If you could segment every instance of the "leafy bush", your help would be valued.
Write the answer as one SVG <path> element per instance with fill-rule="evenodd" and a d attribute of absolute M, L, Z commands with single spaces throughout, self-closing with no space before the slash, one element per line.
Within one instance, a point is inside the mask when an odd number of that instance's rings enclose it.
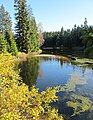
<path fill-rule="evenodd" d="M 42 50 L 40 48 L 38 51 L 38 54 L 42 53 Z"/>
<path fill-rule="evenodd" d="M 16 60 L 17 59 L 9 54 L 1 54 L 0 57 L 0 119 L 3 120 L 20 120 L 18 119 L 25 120 L 44 120 L 42 119 L 49 120 L 62 120 L 63 118 L 63 117 L 58 115 L 57 110 L 52 108 L 53 107 L 49 106 L 50 103 L 57 100 L 58 99 L 56 95 L 55 95 L 57 91 L 56 89 L 49 88 L 45 91 L 43 91 L 40 93 L 38 93 L 38 88 L 37 90 L 34 86 L 30 89 L 32 90 L 30 92 L 27 85 L 26 85 L 22 82 L 20 77 L 18 71 L 15 71 L 14 68 Z"/>

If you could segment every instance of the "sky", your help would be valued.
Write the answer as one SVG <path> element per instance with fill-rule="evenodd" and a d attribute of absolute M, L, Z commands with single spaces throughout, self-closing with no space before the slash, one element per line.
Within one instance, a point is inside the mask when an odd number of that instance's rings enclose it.
<path fill-rule="evenodd" d="M 27 0 L 27 4 L 31 6 L 37 25 L 40 21 L 42 23 L 43 27 L 43 31 L 60 31 L 60 30 L 62 27 L 62 25 L 65 30 L 67 29 L 71 29 L 73 28 L 75 24 L 81 26 L 81 24 L 84 24 L 85 17 L 87 18 L 88 24 L 89 25 L 93 25 L 93 0 Z M 14 0 L 0 0 L 0 7 L 3 4 L 5 7 L 6 11 L 8 11 L 9 12 L 12 19 L 13 25 L 14 28 L 15 24 L 14 12 L 15 13 L 13 5 L 14 5 Z"/>

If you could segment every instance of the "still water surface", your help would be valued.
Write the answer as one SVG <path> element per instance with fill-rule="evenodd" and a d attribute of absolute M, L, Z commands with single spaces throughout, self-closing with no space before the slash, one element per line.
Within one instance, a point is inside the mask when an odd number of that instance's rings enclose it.
<path fill-rule="evenodd" d="M 56 104 L 53 104 L 53 106 L 59 109 L 59 113 L 65 114 L 63 115 L 66 116 L 66 120 L 75 120 L 93 120 L 93 108 L 92 104 L 93 98 L 93 69 L 92 67 L 93 65 L 89 66 L 84 66 L 76 65 L 70 62 L 65 61 L 59 58 L 54 57 L 50 56 L 52 57 L 35 57 L 29 58 L 25 61 L 24 61 L 19 64 L 19 68 L 21 69 L 20 75 L 22 76 L 24 82 L 30 87 L 33 85 L 35 85 L 38 89 L 39 87 L 39 92 L 46 89 L 48 87 L 52 87 L 59 86 L 59 85 L 63 87 L 67 85 L 67 87 L 62 89 L 63 90 L 59 92 L 58 95 L 60 99 Z M 83 85 L 81 79 L 81 84 L 77 81 L 71 82 L 71 77 L 73 74 L 74 80 L 81 78 L 85 79 L 86 83 L 85 81 Z M 72 102 L 73 105 L 71 106 L 67 105 L 67 103 L 68 101 Z M 70 91 L 70 87 L 73 88 L 73 86 L 74 86 L 74 90 Z M 73 106 L 76 105 L 76 107 Z M 68 86 L 69 88 L 67 88 Z M 85 100 L 86 98 L 86 102 Z M 84 107 L 85 105 L 85 109 Z M 74 82 L 74 85 L 73 84 Z M 73 104 L 74 103 L 76 104 Z"/>

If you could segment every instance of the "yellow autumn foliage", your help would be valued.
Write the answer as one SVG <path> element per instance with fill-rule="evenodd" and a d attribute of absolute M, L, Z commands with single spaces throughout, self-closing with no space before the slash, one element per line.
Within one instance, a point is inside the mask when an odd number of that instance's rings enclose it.
<path fill-rule="evenodd" d="M 42 119 L 49 120 L 63 120 L 63 117 L 58 115 L 58 114 L 57 110 L 48 105 L 50 104 L 50 103 L 57 100 L 58 99 L 56 95 L 55 95 L 57 91 L 56 89 L 49 88 L 45 91 L 43 91 L 40 93 L 38 93 L 38 89 L 33 86 L 29 92 L 28 86 L 23 83 L 19 75 L 19 72 L 15 70 L 15 62 L 17 61 L 16 57 L 14 57 L 9 54 L 0 54 L 0 120 L 44 120 Z"/>

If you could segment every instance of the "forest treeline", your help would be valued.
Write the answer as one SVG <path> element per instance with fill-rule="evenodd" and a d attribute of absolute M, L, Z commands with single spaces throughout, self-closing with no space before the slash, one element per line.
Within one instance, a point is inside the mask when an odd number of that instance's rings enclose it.
<path fill-rule="evenodd" d="M 82 51 L 82 54 L 83 52 L 85 57 L 93 58 L 93 26 L 88 26 L 87 18 L 85 18 L 84 25 L 78 26 L 77 27 L 75 23 L 74 28 L 73 27 L 71 31 L 70 29 L 64 30 L 63 26 L 61 29 L 61 31 L 51 32 L 44 32 L 44 37 L 45 41 L 43 45 L 42 46 L 43 50 L 45 48 L 65 50 L 63 49 L 65 49 L 77 51 Z"/>

